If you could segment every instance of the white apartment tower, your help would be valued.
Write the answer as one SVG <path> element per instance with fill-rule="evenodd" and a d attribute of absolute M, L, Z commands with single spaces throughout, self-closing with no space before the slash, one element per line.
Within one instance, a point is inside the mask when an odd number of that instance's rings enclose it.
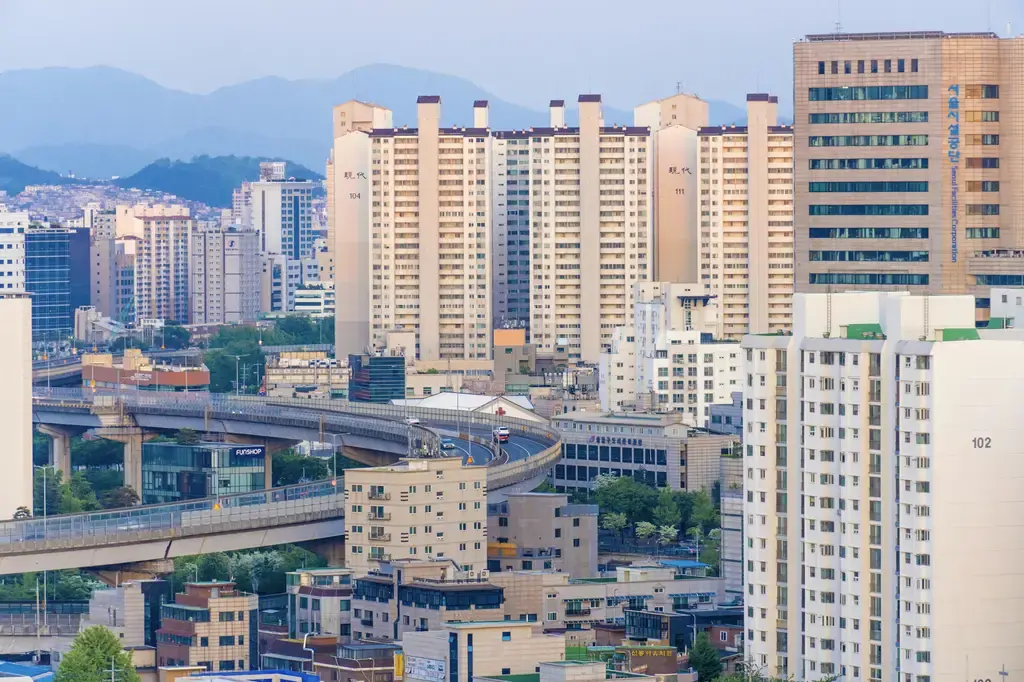
<path fill-rule="evenodd" d="M 132 273 L 134 308 L 134 320 L 155 318 L 186 323 L 189 318 L 189 251 L 194 224 L 187 207 L 175 205 L 160 205 L 148 206 L 139 204 L 133 207 L 119 206 L 116 210 L 116 236 L 122 243 L 132 242 Z"/>
<path fill-rule="evenodd" d="M 230 227 L 225 230 L 212 230 L 200 231 L 193 234 L 191 266 L 191 324 L 236 324 L 255 321 L 259 318 L 261 297 L 261 262 L 258 232 Z"/>
<path fill-rule="evenodd" d="M 28 231 L 30 223 L 29 213 L 23 212 L 9 212 L 5 211 L 0 212 L 0 293 L 24 293 L 26 284 L 25 267 L 26 252 L 25 247 L 25 236 Z"/>
<path fill-rule="evenodd" d="M 793 127 L 777 125 L 777 97 L 764 94 L 747 95 L 748 122 L 746 126 L 719 126 L 700 129 L 700 279 L 707 293 L 717 298 L 719 316 L 715 337 L 738 340 L 746 333 L 764 333 L 788 329 L 791 324 L 791 299 L 793 291 L 794 245 Z"/>
<path fill-rule="evenodd" d="M 418 128 L 373 129 L 370 133 L 370 251 L 372 298 L 371 344 L 381 346 L 389 329 L 415 330 L 417 337 L 417 358 L 425 360 L 489 359 L 491 343 L 489 210 L 490 198 L 488 189 L 490 137 L 487 127 L 486 102 L 476 103 L 473 127 L 441 127 L 441 98 L 423 95 L 417 100 Z M 339 218 L 343 210 L 335 206 Z"/>
<path fill-rule="evenodd" d="M 737 342 L 717 342 L 710 333 L 714 323 L 713 310 L 708 307 L 709 298 L 701 285 L 663 282 L 647 282 L 635 286 L 634 324 L 617 334 L 611 351 L 600 355 L 600 383 L 601 409 L 607 411 L 626 408 L 685 414 L 684 422 L 691 426 L 706 427 L 710 418 L 709 405 L 716 403 L 730 403 L 732 392 L 741 390 L 742 352 Z"/>
<path fill-rule="evenodd" d="M 1024 395 L 1024 336 L 1013 330 L 977 330 L 972 296 L 916 296 L 903 292 L 796 294 L 791 335 L 752 335 L 744 338 L 744 513 L 747 656 L 769 673 L 808 681 L 834 675 L 841 679 L 901 682 L 1014 679 L 1024 674 L 1024 612 L 1019 605 L 1024 573 L 1020 559 L 1024 502 L 1019 492 L 1024 474 L 1024 424 L 1018 414 Z"/>

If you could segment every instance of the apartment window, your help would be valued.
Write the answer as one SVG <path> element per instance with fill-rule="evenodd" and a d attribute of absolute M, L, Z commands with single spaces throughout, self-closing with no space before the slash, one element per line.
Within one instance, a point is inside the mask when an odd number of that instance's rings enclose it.
<path fill-rule="evenodd" d="M 887 73 L 891 73 L 892 71 L 892 61 L 891 59 L 888 59 L 884 60 L 884 72 Z"/>
<path fill-rule="evenodd" d="M 511 641 L 511 632 L 509 631 L 503 631 L 502 634 L 501 640 L 506 642 Z"/>
<path fill-rule="evenodd" d="M 838 73 L 838 62 L 837 60 L 833 60 L 832 62 L 831 60 L 831 68 L 830 70 L 832 75 L 837 75 Z"/>
<path fill-rule="evenodd" d="M 858 60 L 857 67 L 857 73 L 860 74 L 864 74 L 865 72 L 865 61 L 863 60 Z"/>
<path fill-rule="evenodd" d="M 871 66 L 871 73 L 875 74 L 878 73 L 878 61 L 876 60 L 871 60 L 870 64 Z"/>
<path fill-rule="evenodd" d="M 911 72 L 913 73 L 917 73 L 919 69 L 919 60 L 915 58 L 916 59 L 911 59 Z"/>
<path fill-rule="evenodd" d="M 819 61 L 818 64 L 818 74 L 820 75 L 824 75 L 825 73 L 825 62 L 823 61 Z"/>

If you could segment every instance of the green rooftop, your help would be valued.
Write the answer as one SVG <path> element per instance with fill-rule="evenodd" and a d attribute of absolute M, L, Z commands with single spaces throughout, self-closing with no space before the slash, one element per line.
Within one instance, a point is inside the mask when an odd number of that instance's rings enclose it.
<path fill-rule="evenodd" d="M 977 328 L 954 328 L 942 329 L 942 341 L 980 340 L 980 337 Z"/>
<path fill-rule="evenodd" d="M 994 317 L 990 318 L 986 327 L 988 329 L 1007 329 L 1007 318 L 1001 317 Z"/>
<path fill-rule="evenodd" d="M 845 329 L 845 338 L 850 339 L 875 339 L 884 338 L 884 333 L 880 324 L 876 323 L 858 323 L 846 325 L 841 329 Z"/>
<path fill-rule="evenodd" d="M 540 673 L 531 673 L 529 674 L 523 674 L 488 676 L 489 679 L 501 680 L 505 682 L 539 682 L 540 678 Z"/>

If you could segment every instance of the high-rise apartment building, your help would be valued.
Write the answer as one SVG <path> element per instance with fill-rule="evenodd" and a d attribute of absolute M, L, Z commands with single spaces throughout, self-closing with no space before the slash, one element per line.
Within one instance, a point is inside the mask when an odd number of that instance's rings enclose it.
<path fill-rule="evenodd" d="M 650 127 L 651 131 L 653 196 L 653 240 L 651 248 L 653 269 L 652 280 L 664 282 L 698 282 L 699 243 L 698 130 L 708 125 L 708 104 L 696 96 L 679 93 L 634 108 L 634 125 Z"/>
<path fill-rule="evenodd" d="M 256 230 L 260 235 L 260 248 L 264 253 L 279 254 L 297 261 L 314 255 L 313 246 L 315 235 L 313 231 L 311 210 L 313 187 L 313 180 L 284 179 L 283 170 L 271 172 L 263 167 L 271 164 L 261 163 L 261 181 L 248 183 L 249 223 L 242 225 Z"/>
<path fill-rule="evenodd" d="M 109 317 L 117 317 L 117 270 L 116 211 L 112 209 L 103 210 L 99 205 L 91 204 L 84 209 L 83 226 L 89 230 L 90 238 L 89 256 L 90 272 L 89 304 L 93 306 L 103 315 Z"/>
<path fill-rule="evenodd" d="M 198 231 L 193 234 L 191 260 L 191 323 L 196 324 L 233 324 L 256 321 L 260 316 L 261 280 L 260 234 L 253 230 L 245 230 L 233 226 L 223 230 Z"/>
<path fill-rule="evenodd" d="M 259 287 L 260 305 L 260 312 L 265 313 L 284 313 L 295 310 L 295 293 L 301 285 L 301 262 L 281 254 L 263 254 Z"/>
<path fill-rule="evenodd" d="M 716 316 L 702 285 L 662 282 L 647 282 L 635 286 L 634 324 L 621 329 L 611 350 L 601 354 L 599 387 L 602 411 L 618 411 L 624 408 L 683 413 L 686 424 L 699 427 L 709 427 L 710 404 L 730 402 L 731 393 L 741 389 L 741 352 L 737 343 L 721 342 L 712 336 Z"/>
<path fill-rule="evenodd" d="M 747 95 L 748 125 L 707 127 L 700 130 L 700 281 L 708 294 L 716 298 L 719 317 L 715 338 L 739 340 L 746 333 L 767 333 L 787 329 L 791 326 L 794 261 L 793 127 L 777 124 L 777 97 L 764 94 Z"/>
<path fill-rule="evenodd" d="M 30 223 L 29 214 L 24 212 L 8 212 L 4 209 L 0 214 L 0 293 L 24 292 L 25 283 L 25 234 L 28 230 Z"/>
<path fill-rule="evenodd" d="M 487 528 L 486 467 L 463 466 L 460 457 L 440 459 L 411 459 L 393 466 L 347 470 L 345 477 L 345 498 L 347 506 L 346 567 L 353 569 L 358 577 L 378 567 L 379 562 L 395 559 L 441 559 L 454 561 L 464 571 L 480 572 L 487 569 Z"/>
<path fill-rule="evenodd" d="M 32 338 L 31 299 L 25 293 L 4 293 L 0 298 L 0 316 L 5 326 L 0 338 L 0 354 L 5 359 L 4 390 L 0 392 L 0 421 L 5 445 L 0 460 L 4 474 L 0 482 L 0 516 L 11 519 L 20 506 L 32 510 L 33 495 L 32 472 Z M 0 213 L 0 221 L 9 214 Z"/>
<path fill-rule="evenodd" d="M 800 131 L 796 143 L 796 291 L 810 292 L 900 288 L 916 292 L 976 294 L 982 320 L 987 317 L 988 287 L 1024 284 L 1024 191 L 1024 131 L 1024 37 L 1002 39 L 993 33 L 898 32 L 890 33 L 812 35 L 794 45 L 795 120 Z"/>
<path fill-rule="evenodd" d="M 130 308 L 134 311 L 133 320 L 158 319 L 187 322 L 189 313 L 189 249 L 194 225 L 188 207 L 173 205 L 137 206 L 119 206 L 116 210 L 116 235 L 125 247 L 125 266 L 131 265 L 133 290 Z"/>
<path fill-rule="evenodd" d="M 1012 330 L 977 330 L 972 296 L 916 296 L 903 291 L 795 295 L 793 335 L 752 335 L 745 338 L 744 439 L 746 655 L 770 674 L 807 680 L 830 676 L 887 682 L 997 678 L 1024 674 L 1024 615 L 1013 597 L 1024 582 L 1018 551 L 1022 511 L 1018 482 L 1024 475 L 1018 406 L 1024 398 L 1024 341 Z"/>

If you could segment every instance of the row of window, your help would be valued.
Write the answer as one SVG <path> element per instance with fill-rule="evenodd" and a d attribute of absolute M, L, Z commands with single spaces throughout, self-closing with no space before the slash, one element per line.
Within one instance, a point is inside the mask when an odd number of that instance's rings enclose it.
<path fill-rule="evenodd" d="M 927 192 L 929 184 L 927 181 L 851 181 L 849 182 L 809 182 L 809 192 Z"/>
<path fill-rule="evenodd" d="M 892 85 L 889 86 L 822 87 L 809 88 L 808 101 L 831 101 L 927 99 L 929 94 L 927 85 Z"/>
<path fill-rule="evenodd" d="M 901 286 L 918 285 L 928 285 L 930 277 L 926 274 L 892 273 L 809 273 L 809 284 L 860 285 L 897 285 Z M 1017 286 L 1024 284 L 1024 276 L 1019 276 L 1020 282 Z M 979 281 L 982 276 L 978 276 Z"/>
<path fill-rule="evenodd" d="M 897 73 L 906 73 L 907 60 L 900 58 L 895 60 Z M 857 60 L 856 65 L 856 74 L 865 74 L 868 66 L 866 60 Z M 832 75 L 839 75 L 840 64 L 839 60 L 831 60 L 829 72 Z M 893 60 L 885 58 L 882 62 L 884 73 L 893 73 Z M 845 60 L 842 67 L 844 74 L 849 75 L 853 73 L 853 61 Z M 919 62 L 918 58 L 911 58 L 910 63 L 910 72 L 916 74 L 919 70 Z M 870 62 L 870 73 L 875 74 L 879 73 L 879 60 L 873 58 Z M 826 61 L 818 61 L 818 75 L 826 75 Z"/>
<path fill-rule="evenodd" d="M 866 123 L 928 123 L 928 112 L 838 112 L 834 113 L 809 113 L 809 124 L 843 124 Z"/>
<path fill-rule="evenodd" d="M 926 204 L 860 204 L 858 205 L 809 205 L 809 215 L 814 216 L 928 216 L 930 207 Z"/>
<path fill-rule="evenodd" d="M 929 252 L 925 251 L 877 250 L 852 250 L 848 251 L 840 250 L 810 250 L 809 255 L 809 261 L 832 262 L 929 262 Z"/>
<path fill-rule="evenodd" d="M 809 146 L 816 147 L 863 146 L 928 146 L 928 135 L 919 134 L 917 135 L 864 135 L 842 136 L 809 136 Z"/>
<path fill-rule="evenodd" d="M 809 228 L 809 237 L 815 239 L 927 239 L 929 235 L 929 228 L 897 228 L 875 227 L 865 227 L 863 228 Z"/>
<path fill-rule="evenodd" d="M 834 158 L 832 159 L 809 159 L 809 166 L 810 170 L 908 170 L 927 169 L 930 161 L 926 158 L 852 158 L 844 159 Z"/>

